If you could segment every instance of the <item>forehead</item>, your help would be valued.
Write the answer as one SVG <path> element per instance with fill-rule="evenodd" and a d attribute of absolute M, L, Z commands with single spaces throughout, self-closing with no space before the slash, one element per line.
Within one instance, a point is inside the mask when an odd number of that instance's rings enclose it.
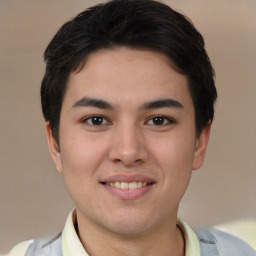
<path fill-rule="evenodd" d="M 137 102 L 143 102 L 146 98 L 149 100 L 155 100 L 155 98 L 165 98 L 167 95 L 181 101 L 191 101 L 191 97 L 188 88 L 188 84 L 187 77 L 179 73 L 173 68 L 174 66 L 169 58 L 161 53 L 148 50 L 144 50 L 132 49 L 123 47 L 112 49 L 102 49 L 90 54 L 87 58 L 85 63 L 82 69 L 71 73 L 68 82 L 67 89 L 64 101 L 71 99 L 74 101 L 84 96 L 102 98 L 117 104 L 121 104 L 126 102 L 133 105 Z"/>

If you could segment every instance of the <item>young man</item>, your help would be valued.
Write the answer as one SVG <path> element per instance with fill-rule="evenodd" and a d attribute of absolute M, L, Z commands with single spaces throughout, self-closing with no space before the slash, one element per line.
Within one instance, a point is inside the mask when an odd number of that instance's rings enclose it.
<path fill-rule="evenodd" d="M 253 255 L 254 251 L 242 241 L 215 230 L 200 232 L 197 236 L 183 220 L 176 219 L 180 201 L 186 190 L 193 170 L 199 169 L 203 162 L 214 113 L 214 105 L 217 95 L 213 78 L 214 72 L 204 47 L 204 42 L 202 37 L 189 20 L 162 3 L 148 0 L 115 0 L 86 10 L 64 25 L 53 38 L 45 52 L 46 70 L 41 89 L 42 110 L 46 121 L 46 134 L 51 155 L 59 173 L 63 174 L 67 188 L 76 206 L 69 216 L 64 229 L 57 237 L 31 240 L 20 244 L 9 255 L 77 255 L 106 256 L 125 255 L 140 256 L 145 255 L 178 256 L 221 255 L 215 237 L 220 237 L 221 243 L 239 244 L 239 248 L 231 249 L 226 255 L 246 255 Z"/>

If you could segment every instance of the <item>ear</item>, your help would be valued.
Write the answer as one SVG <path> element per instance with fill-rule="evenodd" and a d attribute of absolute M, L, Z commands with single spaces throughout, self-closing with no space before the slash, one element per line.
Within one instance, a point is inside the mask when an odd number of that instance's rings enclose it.
<path fill-rule="evenodd" d="M 209 122 L 205 128 L 202 131 L 200 135 L 196 140 L 196 144 L 195 148 L 193 164 L 193 170 L 197 170 L 198 169 L 202 166 L 204 159 L 209 139 L 210 131 L 211 127 L 211 123 Z"/>
<path fill-rule="evenodd" d="M 50 153 L 51 156 L 56 166 L 57 171 L 60 173 L 62 172 L 62 168 L 60 154 L 59 146 L 58 145 L 55 138 L 53 137 L 52 130 L 50 126 L 49 122 L 46 122 L 45 124 L 45 128 L 48 145 Z"/>

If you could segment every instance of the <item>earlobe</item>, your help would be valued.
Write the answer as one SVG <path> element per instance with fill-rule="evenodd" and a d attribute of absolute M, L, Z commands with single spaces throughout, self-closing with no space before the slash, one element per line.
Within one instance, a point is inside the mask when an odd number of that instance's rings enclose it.
<path fill-rule="evenodd" d="M 62 172 L 61 161 L 60 156 L 60 152 L 59 147 L 52 133 L 52 130 L 50 126 L 49 122 L 46 122 L 45 124 L 45 128 L 47 140 L 48 145 L 50 153 L 51 156 L 56 166 L 57 171 L 60 173 Z"/>
<path fill-rule="evenodd" d="M 193 166 L 193 170 L 197 170 L 198 169 L 202 166 L 204 159 L 209 139 L 211 126 L 211 125 L 210 121 L 205 128 L 202 131 L 199 137 L 197 138 L 195 148 Z"/>

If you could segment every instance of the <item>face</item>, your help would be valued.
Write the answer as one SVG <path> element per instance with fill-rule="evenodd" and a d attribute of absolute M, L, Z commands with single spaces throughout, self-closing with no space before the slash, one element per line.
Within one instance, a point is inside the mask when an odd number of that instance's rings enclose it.
<path fill-rule="evenodd" d="M 110 231 L 117 234 L 130 235 L 136 235 L 159 228 L 167 223 L 175 222 L 179 203 L 188 185 L 192 170 L 200 167 L 203 161 L 209 133 L 209 127 L 203 130 L 200 136 L 196 138 L 195 125 L 195 115 L 192 100 L 189 92 L 187 78 L 173 69 L 170 60 L 159 53 L 143 50 L 136 50 L 123 47 L 114 49 L 103 49 L 91 54 L 88 58 L 82 70 L 71 74 L 69 80 L 61 111 L 59 132 L 60 146 L 59 150 L 52 135 L 50 127 L 46 124 L 47 137 L 51 153 L 59 172 L 63 174 L 68 190 L 75 204 L 79 223 Z"/>

